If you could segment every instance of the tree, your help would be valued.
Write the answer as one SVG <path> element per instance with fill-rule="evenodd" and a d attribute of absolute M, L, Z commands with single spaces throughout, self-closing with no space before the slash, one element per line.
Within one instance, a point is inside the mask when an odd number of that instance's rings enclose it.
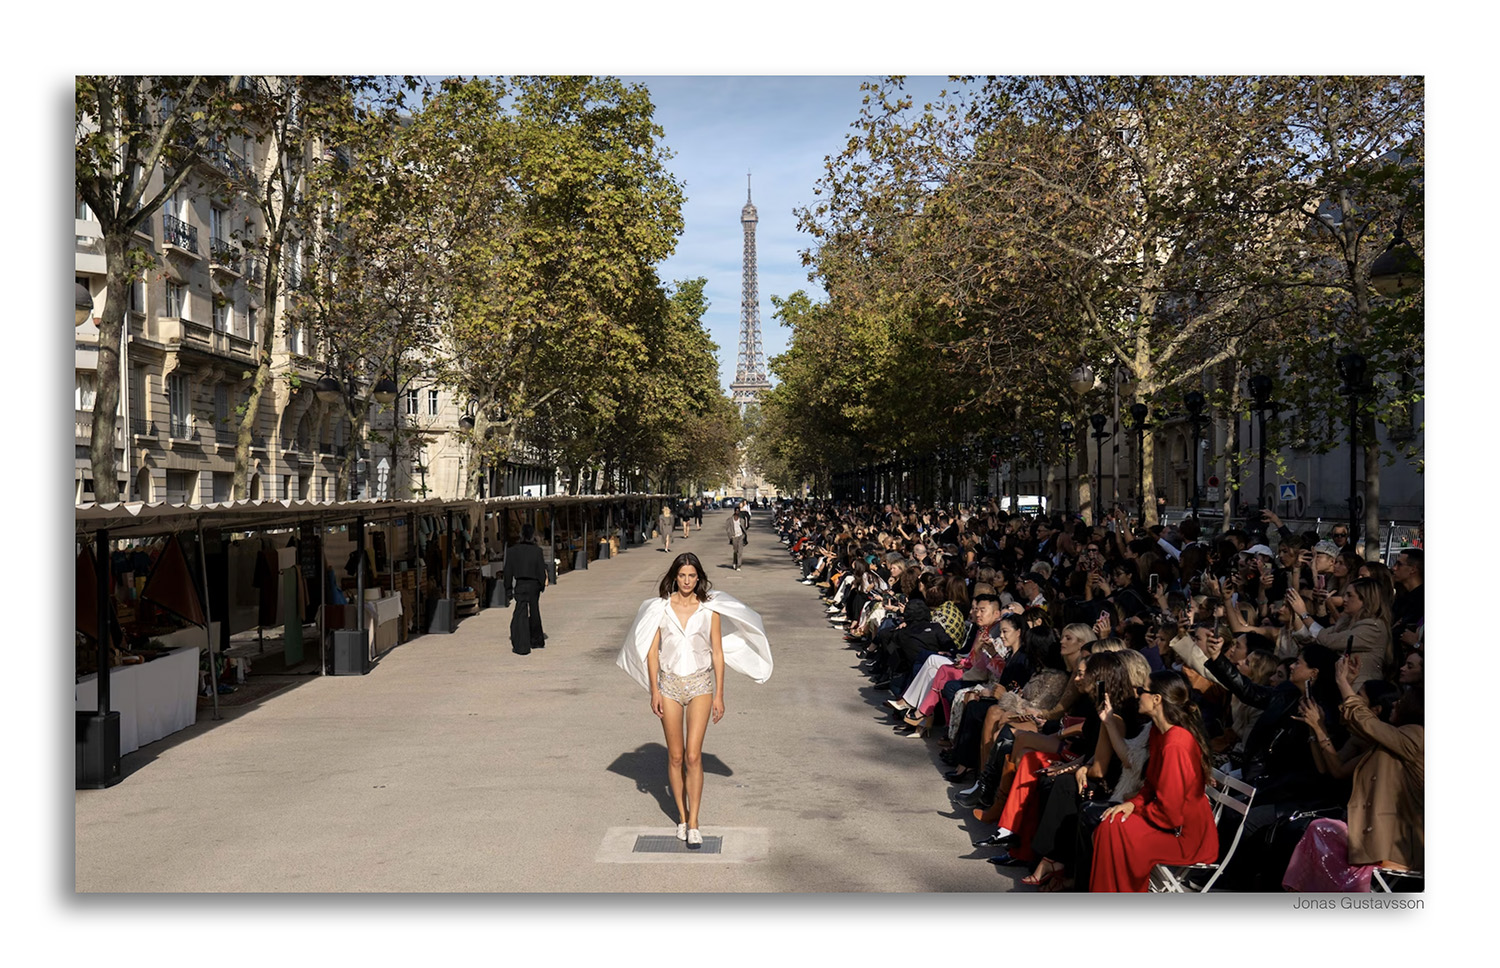
<path fill-rule="evenodd" d="M 304 249 L 316 245 L 316 208 L 312 205 L 307 178 L 315 165 L 325 160 L 343 162 L 334 149 L 347 141 L 362 115 L 384 96 L 388 99 L 411 87 L 410 80 L 393 86 L 378 78 L 354 77 L 254 76 L 234 104 L 244 133 L 263 148 L 263 157 L 250 162 L 239 177 L 230 179 L 259 210 L 259 234 L 240 239 L 242 246 L 263 264 L 260 295 L 265 314 L 256 349 L 257 365 L 251 374 L 248 397 L 237 428 L 233 493 L 236 500 L 246 498 L 252 442 L 263 396 L 272 387 L 275 341 L 284 333 L 286 296 L 312 286 Z M 366 407 L 348 407 L 356 441 L 360 440 Z M 296 383 L 298 361 L 292 356 L 287 379 Z M 346 395 L 356 395 L 346 380 Z"/>
<path fill-rule="evenodd" d="M 90 456 L 96 503 L 110 503 L 119 500 L 114 414 L 119 406 L 119 375 L 121 336 L 132 287 L 155 262 L 150 250 L 135 234 L 139 231 L 149 235 L 148 221 L 175 192 L 195 176 L 195 166 L 217 134 L 233 126 L 233 92 L 239 80 L 201 77 L 82 75 L 75 79 L 75 188 L 100 223 L 106 262 L 106 299 L 98 325 L 98 366 Z M 149 187 L 160 176 L 162 186 L 152 195 Z"/>
<path fill-rule="evenodd" d="M 1402 434 L 1421 395 L 1419 376 L 1424 356 L 1424 308 L 1422 287 L 1390 300 L 1371 291 L 1370 268 L 1399 227 L 1417 254 L 1424 249 L 1423 179 L 1425 156 L 1425 85 L 1422 77 L 1367 77 L 1278 78 L 1276 86 L 1293 105 L 1284 148 L 1296 177 L 1294 205 L 1308 227 L 1304 282 L 1312 300 L 1315 326 L 1289 347 L 1283 392 L 1301 418 L 1298 430 L 1317 449 L 1326 449 L 1348 417 L 1332 362 L 1341 353 L 1353 348 L 1367 358 L 1370 373 L 1376 377 L 1374 393 L 1362 399 L 1359 418 L 1365 472 L 1363 533 L 1369 538 L 1379 533 L 1380 467 L 1401 455 L 1419 461 L 1414 437 Z M 1392 430 L 1393 451 L 1387 455 L 1377 434 L 1377 419 Z M 1378 541 L 1366 540 L 1365 555 L 1378 558 Z"/>
<path fill-rule="evenodd" d="M 854 135 L 818 186 L 825 200 L 803 213 L 803 222 L 824 244 L 808 258 L 834 289 L 847 276 L 861 281 L 842 287 L 867 303 L 895 299 L 928 310 L 930 344 L 946 347 L 1001 393 L 990 403 L 1031 402 L 1062 412 L 1072 407 L 1064 389 L 1067 372 L 1087 360 L 1120 367 L 1131 377 L 1134 399 L 1163 404 L 1290 318 L 1296 301 L 1256 296 L 1293 290 L 1304 219 L 1288 204 L 1295 167 L 1284 151 L 1289 104 L 1276 88 L 1252 77 L 1021 77 L 963 81 L 962 92 L 912 114 L 912 102 L 900 96 L 900 78 L 872 86 Z M 1147 461 L 1143 492 L 1154 493 L 1152 465 Z M 1031 347 L 1068 347 L 1037 359 Z"/>
<path fill-rule="evenodd" d="M 665 168 L 668 153 L 646 88 L 613 78 L 524 76 L 507 82 L 513 100 L 503 113 L 493 87 L 493 123 L 513 150 L 498 163 L 477 155 L 475 161 L 509 186 L 513 198 L 491 230 L 473 239 L 474 256 L 489 264 L 488 283 L 457 304 L 447 335 L 457 365 L 446 368 L 442 381 L 473 401 L 480 414 L 502 407 L 518 420 L 493 437 L 477 416 L 474 434 L 478 454 L 498 458 L 512 448 L 527 425 L 552 442 L 564 462 L 578 469 L 600 455 L 601 432 L 620 416 L 618 385 L 641 367 L 647 355 L 638 323 L 660 297 L 654 266 L 672 252 L 681 229 L 681 188 Z"/>

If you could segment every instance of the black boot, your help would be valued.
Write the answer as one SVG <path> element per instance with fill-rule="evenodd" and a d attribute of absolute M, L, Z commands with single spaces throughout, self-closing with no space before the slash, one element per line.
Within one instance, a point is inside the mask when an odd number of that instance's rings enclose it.
<path fill-rule="evenodd" d="M 955 803 L 965 807 L 988 809 L 993 806 L 999 782 L 1003 773 L 1005 761 L 1014 743 L 1013 733 L 1007 727 L 998 738 L 995 746 L 980 775 L 978 784 L 974 792 L 966 796 L 955 798 Z"/>

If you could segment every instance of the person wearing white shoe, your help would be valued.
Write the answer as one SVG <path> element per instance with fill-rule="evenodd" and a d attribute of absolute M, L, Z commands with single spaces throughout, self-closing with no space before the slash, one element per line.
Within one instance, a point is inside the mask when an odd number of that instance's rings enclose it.
<path fill-rule="evenodd" d="M 644 601 L 617 657 L 617 664 L 649 691 L 651 710 L 662 722 L 669 760 L 668 782 L 679 814 L 677 836 L 691 848 L 702 846 L 698 812 L 704 783 L 702 748 L 709 724 L 720 722 L 724 714 L 724 669 L 726 665 L 753 678 L 758 683 L 767 681 L 772 671 L 772 658 L 760 615 L 732 596 L 711 589 L 711 584 L 696 554 L 678 554 L 660 584 L 658 597 Z"/>

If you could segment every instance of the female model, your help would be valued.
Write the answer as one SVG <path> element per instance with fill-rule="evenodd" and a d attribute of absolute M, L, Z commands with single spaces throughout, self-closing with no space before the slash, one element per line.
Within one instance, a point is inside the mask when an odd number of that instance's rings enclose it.
<path fill-rule="evenodd" d="M 680 818 L 676 836 L 691 848 L 700 847 L 699 812 L 703 788 L 702 747 L 709 722 L 719 723 L 725 712 L 723 681 L 726 664 L 762 683 L 770 677 L 772 661 L 760 616 L 729 594 L 713 591 L 696 554 L 678 554 L 660 584 L 658 597 L 644 601 L 622 647 L 616 663 L 649 691 L 652 711 L 662 722 L 669 757 L 669 784 Z"/>
<path fill-rule="evenodd" d="M 673 516 L 670 506 L 663 505 L 657 524 L 657 530 L 663 542 L 663 550 L 670 553 L 670 544 L 673 525 Z"/>

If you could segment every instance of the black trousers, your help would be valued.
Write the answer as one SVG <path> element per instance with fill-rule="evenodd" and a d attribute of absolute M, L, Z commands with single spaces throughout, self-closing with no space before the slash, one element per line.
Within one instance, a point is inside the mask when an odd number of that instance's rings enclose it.
<path fill-rule="evenodd" d="M 964 706 L 961 715 L 960 725 L 954 741 L 958 764 L 974 768 L 979 766 L 983 725 L 989 709 L 998 704 L 995 698 L 971 698 Z"/>
<path fill-rule="evenodd" d="M 542 583 L 531 579 L 517 579 L 515 585 L 513 613 L 510 628 L 512 651 L 518 654 L 529 654 L 532 647 L 543 647 L 543 631 L 539 608 L 539 600 L 542 590 Z"/>

